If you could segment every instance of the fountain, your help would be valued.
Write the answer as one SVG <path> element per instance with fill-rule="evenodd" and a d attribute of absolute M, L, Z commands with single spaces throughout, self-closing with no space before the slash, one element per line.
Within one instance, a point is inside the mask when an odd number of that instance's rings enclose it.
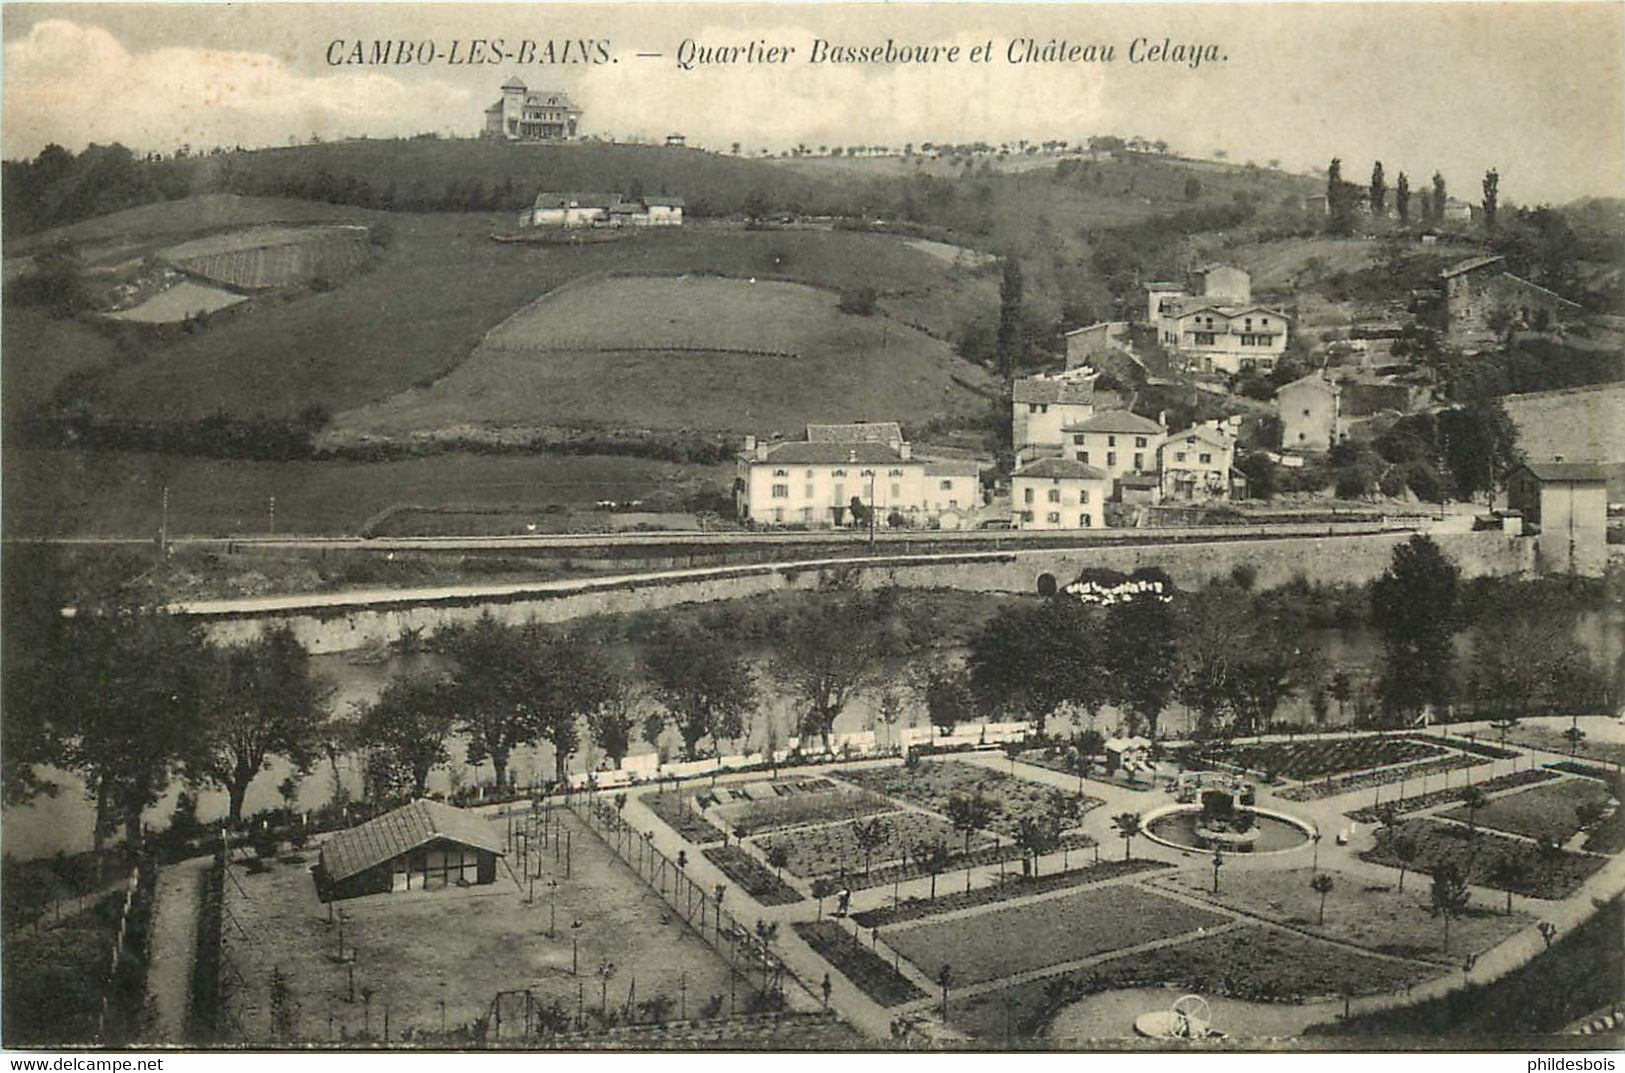
<path fill-rule="evenodd" d="M 1203 785 L 1197 794 L 1182 794 L 1182 803 L 1155 811 L 1146 817 L 1146 834 L 1156 842 L 1178 848 L 1220 850 L 1229 853 L 1269 853 L 1295 848 L 1306 843 L 1314 833 L 1313 825 L 1294 817 L 1253 805 L 1254 787 L 1238 779 L 1230 779 L 1215 785 Z M 1192 802 L 1191 797 L 1199 797 L 1199 804 Z"/>

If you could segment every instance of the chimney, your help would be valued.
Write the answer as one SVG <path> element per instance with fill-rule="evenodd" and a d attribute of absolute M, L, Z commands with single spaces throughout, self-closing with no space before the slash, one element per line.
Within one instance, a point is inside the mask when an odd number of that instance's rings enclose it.
<path fill-rule="evenodd" d="M 900 457 L 903 461 L 911 460 L 912 456 L 912 447 L 910 443 L 901 441 L 898 445 L 898 449 Z"/>
<path fill-rule="evenodd" d="M 857 464 L 857 452 L 853 449 L 849 449 L 848 462 L 850 464 Z"/>
<path fill-rule="evenodd" d="M 747 434 L 744 438 L 743 453 L 750 455 L 755 454 L 757 443 L 757 438 L 753 435 Z"/>

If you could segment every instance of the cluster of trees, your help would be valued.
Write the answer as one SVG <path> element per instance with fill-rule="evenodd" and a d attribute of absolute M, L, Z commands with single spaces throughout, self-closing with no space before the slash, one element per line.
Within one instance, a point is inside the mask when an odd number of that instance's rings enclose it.
<path fill-rule="evenodd" d="M 963 710 L 1004 712 L 1034 721 L 1042 734 L 1047 718 L 1064 706 L 1093 714 L 1110 703 L 1124 712 L 1129 727 L 1156 736 L 1161 713 L 1177 700 L 1195 714 L 1197 733 L 1206 736 L 1253 732 L 1269 726 L 1285 698 L 1315 688 L 1323 675 L 1321 654 L 1304 640 L 1305 623 L 1303 605 L 1274 600 L 1252 591 L 1252 573 L 1239 569 L 1234 577 L 1213 582 L 1198 592 L 1175 594 L 1171 600 L 1147 595 L 1099 608 L 1062 593 L 1034 605 L 1007 610 L 993 617 L 972 641 L 961 683 L 953 684 L 951 693 L 976 699 L 970 704 L 930 708 L 932 721 L 940 725 Z"/>
<path fill-rule="evenodd" d="M 1356 217 L 1362 214 L 1378 219 L 1387 218 L 1390 190 L 1382 161 L 1374 162 L 1368 185 L 1363 185 L 1343 178 L 1341 159 L 1334 157 L 1327 168 L 1327 231 L 1336 234 L 1348 234 L 1353 230 Z M 1394 215 L 1402 226 L 1415 222 L 1425 227 L 1443 223 L 1448 198 L 1447 183 L 1440 172 L 1433 173 L 1430 188 L 1413 193 L 1409 176 L 1403 171 L 1398 174 L 1392 189 Z M 1485 190 L 1489 205 L 1493 206 L 1495 175 L 1493 169 L 1486 175 Z M 1493 207 L 1487 210 L 1487 215 L 1493 217 Z M 1413 210 L 1413 196 L 1417 203 Z"/>
<path fill-rule="evenodd" d="M 1395 549 L 1392 565 L 1371 586 L 1371 621 L 1382 641 L 1384 657 L 1377 688 L 1384 713 L 1398 721 L 1409 721 L 1429 708 L 1441 712 L 1457 701 L 1467 701 L 1480 713 L 1514 716 L 1538 710 L 1607 710 L 1621 701 L 1619 675 L 1600 665 L 1574 635 L 1578 604 L 1569 590 L 1540 583 L 1499 582 L 1468 605 L 1458 568 L 1429 537 L 1417 536 Z M 1454 638 L 1468 630 L 1471 656 L 1462 668 Z"/>

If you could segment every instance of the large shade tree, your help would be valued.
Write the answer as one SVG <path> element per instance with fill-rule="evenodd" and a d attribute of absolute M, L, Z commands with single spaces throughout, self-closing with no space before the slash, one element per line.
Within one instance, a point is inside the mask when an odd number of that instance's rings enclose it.
<path fill-rule="evenodd" d="M 355 730 L 355 743 L 370 752 L 380 782 L 410 786 L 415 797 L 425 795 L 429 773 L 450 761 L 448 742 L 458 721 L 454 712 L 455 688 L 448 680 L 434 675 L 408 674 L 395 676 L 387 683 L 376 701 L 362 708 Z"/>
<path fill-rule="evenodd" d="M 1047 717 L 1061 704 L 1069 701 L 1096 712 L 1106 697 L 1097 613 L 1064 593 L 1035 604 L 1004 610 L 992 617 L 972 639 L 967 664 L 972 685 L 988 709 L 1014 712 L 1032 720 L 1042 735 Z"/>
<path fill-rule="evenodd" d="M 1428 705 L 1443 706 L 1450 694 L 1453 657 L 1452 638 L 1459 627 L 1459 569 L 1430 537 L 1417 535 L 1394 549 L 1391 565 L 1371 586 L 1372 623 L 1383 641 L 1384 661 L 1381 688 L 1385 710 L 1391 714 L 1414 716 Z"/>
<path fill-rule="evenodd" d="M 755 687 L 749 667 L 727 636 L 695 627 L 671 624 L 653 635 L 643 660 L 652 693 L 663 709 L 663 716 L 653 716 L 644 733 L 658 732 L 660 722 L 674 726 L 682 742 L 686 760 L 699 759 L 701 743 L 710 738 L 715 748 L 721 740 L 740 735 L 745 714 L 755 700 Z"/>
<path fill-rule="evenodd" d="M 876 682 L 886 662 L 908 650 L 908 637 L 900 622 L 895 589 L 864 592 L 833 585 L 781 623 L 776 673 L 801 706 L 800 729 L 803 736 L 819 736 L 827 750 L 836 720 L 858 693 Z"/>
<path fill-rule="evenodd" d="M 282 757 L 302 776 L 320 759 L 332 689 L 312 672 L 309 655 L 290 626 L 267 627 L 257 639 L 223 649 L 215 663 L 209 710 L 198 752 L 187 764 L 187 774 L 194 780 L 220 786 L 228 792 L 230 822 L 234 825 L 241 821 L 246 794 L 253 780 L 269 766 L 272 757 Z"/>

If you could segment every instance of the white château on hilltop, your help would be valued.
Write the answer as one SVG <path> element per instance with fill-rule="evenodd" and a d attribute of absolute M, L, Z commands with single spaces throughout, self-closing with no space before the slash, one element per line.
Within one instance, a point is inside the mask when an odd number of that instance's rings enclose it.
<path fill-rule="evenodd" d="M 529 90 L 523 81 L 515 75 L 501 86 L 502 98 L 485 110 L 484 136 L 517 141 L 564 141 L 577 139 L 582 111 L 563 90 Z"/>

